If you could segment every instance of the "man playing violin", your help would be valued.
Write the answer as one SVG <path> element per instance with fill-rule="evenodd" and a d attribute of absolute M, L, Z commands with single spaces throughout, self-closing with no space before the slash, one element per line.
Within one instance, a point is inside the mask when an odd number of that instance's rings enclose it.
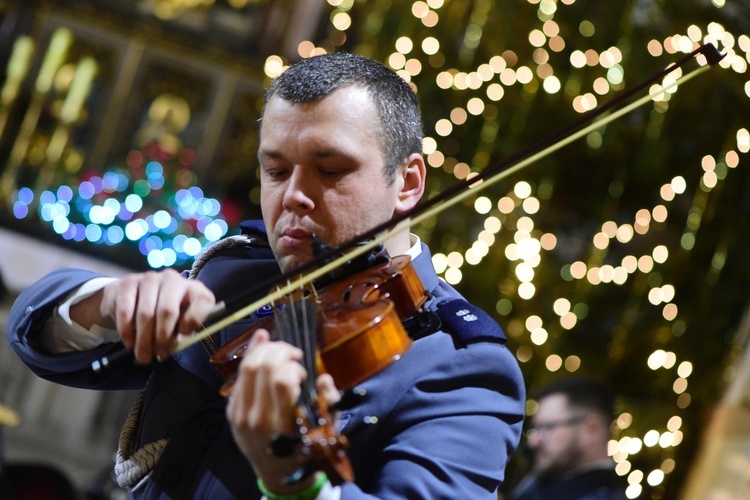
<path fill-rule="evenodd" d="M 217 302 L 312 259 L 313 239 L 333 247 L 412 209 L 424 193 L 426 169 L 421 153 L 422 129 L 417 97 L 408 84 L 385 66 L 365 58 L 345 53 L 308 58 L 286 70 L 269 88 L 262 113 L 259 149 L 262 220 L 243 223 L 242 234 L 218 243 L 199 258 L 189 274 L 168 270 L 110 278 L 79 270 L 58 270 L 22 292 L 11 312 L 7 334 L 15 351 L 40 376 L 73 386 L 105 389 L 144 387 L 122 433 L 116 470 L 120 483 L 130 488 L 132 498 L 365 498 L 495 498 L 508 459 L 519 443 L 525 399 L 522 377 L 499 326 L 435 275 L 428 248 L 406 230 L 390 237 L 384 244 L 389 256 L 408 255 L 429 297 L 421 307 L 428 321 L 408 331 L 414 342 L 401 358 L 341 397 L 331 376 L 319 375 L 317 385 L 327 404 L 337 404 L 337 429 L 350 441 L 347 453 L 355 479 L 333 486 L 324 473 L 307 463 L 299 449 L 283 453 L 273 446 L 279 437 L 300 433 L 295 422 L 301 384 L 308 374 L 301 364 L 302 349 L 272 338 L 268 330 L 255 330 L 237 371 L 237 380 L 228 399 L 217 394 L 223 380 L 209 362 L 211 347 L 204 342 L 173 354 L 175 343 L 203 326 Z M 102 379 L 91 380 L 89 363 L 124 346 L 132 349 L 138 365 L 113 369 Z M 211 337 L 220 346 L 248 329 L 268 312 L 261 310 Z"/>

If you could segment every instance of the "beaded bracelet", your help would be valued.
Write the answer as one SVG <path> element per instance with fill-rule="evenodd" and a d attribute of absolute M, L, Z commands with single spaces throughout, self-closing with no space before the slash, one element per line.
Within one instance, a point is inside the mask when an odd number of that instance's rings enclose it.
<path fill-rule="evenodd" d="M 314 483 L 309 487 L 301 492 L 286 494 L 278 494 L 268 491 L 260 478 L 258 478 L 257 483 L 259 489 L 264 496 L 269 500 L 313 500 L 320 492 L 328 481 L 327 475 L 323 472 L 321 472 Z"/>

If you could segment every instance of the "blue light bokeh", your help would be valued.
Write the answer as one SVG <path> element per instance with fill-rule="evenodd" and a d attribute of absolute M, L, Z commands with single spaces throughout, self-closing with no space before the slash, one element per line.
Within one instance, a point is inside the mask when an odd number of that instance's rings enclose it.
<path fill-rule="evenodd" d="M 229 228 L 221 213 L 222 207 L 218 200 L 205 196 L 203 190 L 196 186 L 178 189 L 172 194 L 164 192 L 172 180 L 165 177 L 165 166 L 156 161 L 150 161 L 145 168 L 145 178 L 132 180 L 123 169 L 111 169 L 100 176 L 94 175 L 76 185 L 62 185 L 39 194 L 38 199 L 30 187 L 22 187 L 16 190 L 12 213 L 17 220 L 28 219 L 34 214 L 64 240 L 79 242 L 86 241 L 93 244 L 137 248 L 152 269 L 184 264 L 192 260 L 207 246 L 225 236 Z"/>

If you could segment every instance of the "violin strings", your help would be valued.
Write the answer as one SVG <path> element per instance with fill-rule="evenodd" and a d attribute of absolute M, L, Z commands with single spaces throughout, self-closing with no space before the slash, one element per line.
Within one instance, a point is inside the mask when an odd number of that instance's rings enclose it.
<path fill-rule="evenodd" d="M 315 317 L 315 305 L 309 297 L 304 296 L 304 292 L 301 300 L 302 324 L 304 329 L 301 346 L 304 354 L 304 363 L 307 373 L 307 377 L 303 383 L 302 389 L 307 393 L 307 403 L 311 409 L 315 408 L 314 402 L 317 397 L 316 385 L 317 371 L 316 372 L 317 330 L 316 325 L 314 321 Z M 313 425 L 317 418 L 311 421 Z"/>
<path fill-rule="evenodd" d="M 315 384 L 316 374 L 315 355 L 316 343 L 315 304 L 305 294 L 306 290 L 302 288 L 284 295 L 283 307 L 276 310 L 274 321 L 275 340 L 281 340 L 301 349 L 303 353 L 303 357 L 300 363 L 305 369 L 308 375 L 300 386 L 301 391 L 299 397 L 298 404 L 308 422 L 314 423 L 318 421 L 315 403 L 317 396 Z"/>

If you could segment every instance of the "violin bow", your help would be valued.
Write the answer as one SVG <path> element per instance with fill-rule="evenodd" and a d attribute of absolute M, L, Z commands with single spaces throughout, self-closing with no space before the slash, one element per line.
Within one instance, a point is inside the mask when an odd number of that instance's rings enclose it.
<path fill-rule="evenodd" d="M 498 183 L 560 149 L 649 102 L 706 71 L 725 57 L 711 44 L 705 44 L 663 70 L 607 103 L 585 114 L 574 123 L 557 131 L 535 144 L 486 168 L 475 176 L 451 187 L 407 212 L 373 228 L 340 246 L 327 250 L 312 260 L 286 273 L 281 279 L 288 283 L 264 297 L 238 309 L 176 347 L 175 353 L 196 343 L 260 308 L 267 305 L 298 288 L 312 282 L 353 259 L 366 253 L 396 234 L 422 222 L 448 208 Z M 707 63 L 627 105 L 616 107 L 645 88 L 659 81 L 688 62 L 698 55 L 705 56 Z M 229 301 L 217 304 L 217 314 L 231 309 Z M 611 113 L 597 120 L 595 119 L 610 111 Z M 266 289 L 279 281 L 275 279 Z M 334 259 L 322 265 L 328 259 Z"/>
<path fill-rule="evenodd" d="M 573 142 L 602 127 L 697 76 L 720 62 L 725 56 L 713 45 L 707 42 L 677 61 L 601 106 L 586 113 L 572 123 L 514 154 L 487 167 L 476 175 L 452 186 L 433 197 L 420 203 L 411 210 L 379 225 L 336 247 L 324 249 L 309 261 L 285 273 L 279 278 L 272 278 L 260 283 L 248 292 L 216 304 L 204 329 L 199 331 L 173 348 L 172 353 L 177 353 L 203 340 L 261 308 L 269 305 L 300 288 L 311 283 L 375 248 L 396 234 L 420 223 L 503 180 Z M 661 81 L 668 75 L 699 56 L 705 57 L 706 63 L 628 104 L 623 104 L 648 87 Z M 121 359 L 131 355 L 129 350 L 122 350 L 92 363 L 92 369 L 97 373 Z M 261 291 L 273 288 L 271 292 L 247 305 L 247 297 L 255 296 Z"/>

